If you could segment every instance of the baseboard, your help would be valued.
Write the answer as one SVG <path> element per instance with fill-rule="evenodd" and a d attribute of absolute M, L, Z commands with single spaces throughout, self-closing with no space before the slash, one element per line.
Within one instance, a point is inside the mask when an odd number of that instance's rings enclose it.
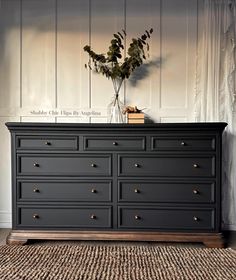
<path fill-rule="evenodd" d="M 223 224 L 222 227 L 223 232 L 224 230 L 227 231 L 236 231 L 236 225 L 234 224 Z"/>
<path fill-rule="evenodd" d="M 11 216 L 11 212 L 7 211 L 0 211 L 0 228 L 10 228 L 12 227 Z"/>

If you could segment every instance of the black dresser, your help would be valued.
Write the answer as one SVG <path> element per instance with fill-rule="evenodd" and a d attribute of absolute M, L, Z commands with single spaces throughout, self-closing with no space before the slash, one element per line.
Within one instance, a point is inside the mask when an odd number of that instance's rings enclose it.
<path fill-rule="evenodd" d="M 189 123 L 120 125 L 114 124 L 6 123 L 11 133 L 12 153 L 12 208 L 13 229 L 7 239 L 8 244 L 24 244 L 30 239 L 99 240 L 120 240 L 202 242 L 208 247 L 223 247 L 221 232 L 221 163 L 222 133 L 227 123 Z"/>

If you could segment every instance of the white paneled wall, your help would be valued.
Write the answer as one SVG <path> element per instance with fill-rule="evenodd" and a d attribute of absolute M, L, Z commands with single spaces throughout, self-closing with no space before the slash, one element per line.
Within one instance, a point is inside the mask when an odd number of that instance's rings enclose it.
<path fill-rule="evenodd" d="M 11 200 L 10 179 L 10 136 L 4 125 L 6 121 L 69 122 L 106 122 L 106 106 L 110 102 L 113 92 L 111 81 L 104 77 L 89 72 L 83 65 L 88 61 L 88 56 L 83 50 L 84 45 L 91 44 L 95 51 L 103 53 L 107 51 L 113 33 L 125 29 L 128 35 L 126 44 L 127 48 L 131 38 L 140 35 L 147 29 L 153 27 L 154 32 L 150 42 L 150 57 L 146 64 L 140 67 L 132 76 L 130 80 L 124 83 L 121 93 L 121 97 L 127 105 L 136 105 L 140 108 L 146 108 L 145 111 L 154 122 L 178 122 L 193 121 L 193 100 L 195 84 L 196 56 L 198 17 L 198 0 L 59 0 L 0 0 L 0 131 L 1 135 L 0 150 L 0 227 L 10 227 Z M 93 110 L 99 114 L 92 114 Z"/>

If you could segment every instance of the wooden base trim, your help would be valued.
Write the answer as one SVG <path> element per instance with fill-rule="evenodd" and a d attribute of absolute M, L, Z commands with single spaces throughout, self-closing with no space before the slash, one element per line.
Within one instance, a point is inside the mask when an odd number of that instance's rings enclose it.
<path fill-rule="evenodd" d="M 215 248 L 223 248 L 224 246 L 223 238 L 221 233 L 180 233 L 158 232 L 128 232 L 100 231 L 53 231 L 45 230 L 41 231 L 31 230 L 12 230 L 7 238 L 7 244 L 12 245 L 22 245 L 26 244 L 28 240 L 36 240 L 34 239 L 43 240 L 89 240 L 130 241 L 148 241 L 171 242 L 195 242 L 204 243 L 206 247 Z"/>

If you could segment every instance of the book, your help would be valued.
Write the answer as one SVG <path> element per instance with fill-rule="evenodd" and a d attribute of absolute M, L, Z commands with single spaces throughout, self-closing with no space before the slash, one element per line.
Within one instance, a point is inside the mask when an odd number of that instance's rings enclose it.
<path fill-rule="evenodd" d="M 128 119 L 144 119 L 144 113 L 128 113 Z"/>
<path fill-rule="evenodd" d="M 132 119 L 128 119 L 128 123 L 130 124 L 134 123 L 132 124 L 136 123 L 134 124 L 139 123 L 144 123 L 144 118 L 140 119 L 142 118 L 138 119 L 130 118 Z"/>

